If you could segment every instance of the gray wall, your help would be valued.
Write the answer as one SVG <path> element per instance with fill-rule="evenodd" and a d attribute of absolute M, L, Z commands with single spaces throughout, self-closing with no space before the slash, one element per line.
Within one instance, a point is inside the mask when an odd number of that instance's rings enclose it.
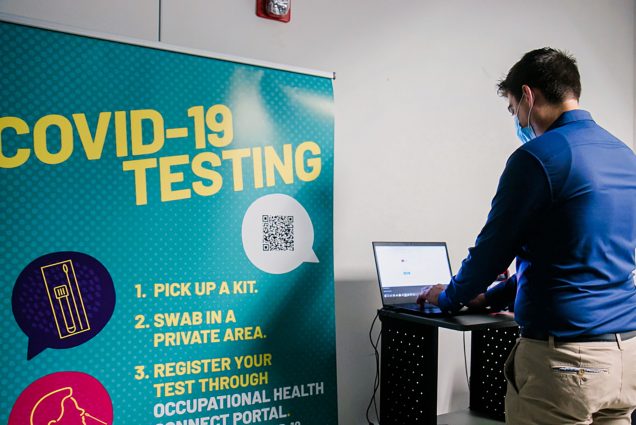
<path fill-rule="evenodd" d="M 634 72 L 636 49 L 634 0 L 440 0 L 388 2 L 377 0 L 351 0 L 293 1 L 292 23 L 281 24 L 254 17 L 254 0 L 163 0 L 161 33 L 163 42 L 303 67 L 336 71 L 335 267 L 340 424 L 361 425 L 373 380 L 374 360 L 366 335 L 375 311 L 380 305 L 370 246 L 372 240 L 446 240 L 449 244 L 453 267 L 456 271 L 484 221 L 499 175 L 507 157 L 518 145 L 505 101 L 496 96 L 495 83 L 525 51 L 547 45 L 570 50 L 578 59 L 583 81 L 582 106 L 591 111 L 596 120 L 632 147 L 636 138 Z M 0 11 L 101 31 L 156 40 L 159 28 L 157 0 L 0 0 Z M 439 413 L 467 406 L 467 388 L 464 376 L 461 333 L 441 332 L 441 349 L 444 353 L 439 376 Z"/>

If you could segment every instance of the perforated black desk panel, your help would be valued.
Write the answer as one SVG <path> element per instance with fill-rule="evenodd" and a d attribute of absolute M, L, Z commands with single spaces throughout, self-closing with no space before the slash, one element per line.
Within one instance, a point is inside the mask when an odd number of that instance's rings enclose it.
<path fill-rule="evenodd" d="M 470 401 L 470 409 L 503 421 L 505 417 L 505 399 L 507 384 L 503 372 L 505 362 L 519 335 L 518 327 L 477 330 L 472 332 L 471 345 Z"/>
<path fill-rule="evenodd" d="M 382 425 L 399 424 L 428 425 L 436 425 L 437 383 L 438 328 L 433 326 L 423 326 L 415 321 L 405 320 L 389 315 L 385 315 L 381 312 L 382 329 L 380 405 L 380 421 Z"/>
<path fill-rule="evenodd" d="M 383 309 L 379 311 L 382 326 L 381 391 L 381 409 L 380 413 L 382 425 L 437 425 L 438 421 L 436 409 L 437 401 L 438 327 L 462 331 L 473 331 L 471 372 L 470 404 L 471 410 L 498 419 L 503 419 L 503 407 L 506 385 L 503 375 L 503 363 L 514 344 L 518 330 L 516 323 L 511 315 L 492 315 L 470 314 L 448 317 L 424 317 Z M 470 421 L 473 416 L 464 416 Z M 441 420 L 448 415 L 441 415 Z"/>

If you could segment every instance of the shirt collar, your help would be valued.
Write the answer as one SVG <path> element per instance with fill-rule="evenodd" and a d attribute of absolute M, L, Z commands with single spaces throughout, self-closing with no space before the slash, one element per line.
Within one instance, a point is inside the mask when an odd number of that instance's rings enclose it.
<path fill-rule="evenodd" d="M 577 109 L 563 112 L 559 117 L 546 131 L 548 131 L 565 125 L 577 121 L 582 121 L 586 120 L 593 121 L 591 114 L 587 111 L 580 109 Z"/>

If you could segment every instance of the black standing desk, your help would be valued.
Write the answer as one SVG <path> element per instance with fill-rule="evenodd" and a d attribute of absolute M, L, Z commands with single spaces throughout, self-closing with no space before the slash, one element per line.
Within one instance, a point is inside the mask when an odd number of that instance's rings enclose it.
<path fill-rule="evenodd" d="M 381 309 L 378 314 L 382 323 L 380 421 L 382 425 L 435 425 L 439 424 L 460 425 L 483 425 L 500 424 L 504 419 L 504 402 L 506 383 L 503 373 L 503 365 L 519 334 L 517 325 L 512 316 L 507 314 L 465 314 L 448 317 L 424 317 L 385 309 Z M 437 416 L 438 328 L 472 332 L 471 349 L 470 405 L 470 410 Z"/>

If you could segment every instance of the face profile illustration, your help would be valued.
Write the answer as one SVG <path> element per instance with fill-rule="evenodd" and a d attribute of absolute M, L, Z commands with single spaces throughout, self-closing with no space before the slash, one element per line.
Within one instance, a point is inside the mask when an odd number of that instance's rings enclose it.
<path fill-rule="evenodd" d="M 111 425 L 106 422 L 97 418 L 80 406 L 78 402 L 73 395 L 73 389 L 70 387 L 64 387 L 45 394 L 36 404 L 31 412 L 29 425 Z"/>
<path fill-rule="evenodd" d="M 66 349 L 75 347 L 93 338 L 106 326 L 112 315 L 115 305 L 115 290 L 112 278 L 104 265 L 94 257 L 78 252 L 67 251 L 47 254 L 35 259 L 22 270 L 15 283 L 12 296 L 12 310 L 17 323 L 28 338 L 27 360 L 30 360 L 47 348 Z"/>
<path fill-rule="evenodd" d="M 85 373 L 65 371 L 47 375 L 33 382 L 22 392 L 13 405 L 9 418 L 8 425 L 113 425 L 113 411 L 111 399 L 105 387 L 95 378 Z"/>

